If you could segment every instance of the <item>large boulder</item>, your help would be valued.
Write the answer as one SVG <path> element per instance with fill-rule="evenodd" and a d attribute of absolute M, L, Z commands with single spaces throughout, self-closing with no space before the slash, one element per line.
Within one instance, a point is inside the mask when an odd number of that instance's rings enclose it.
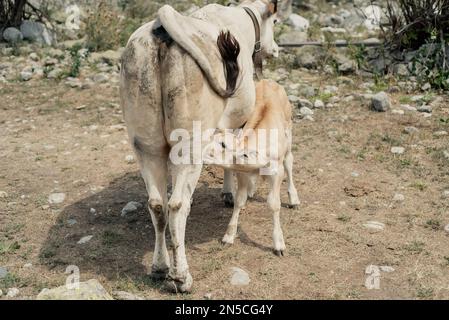
<path fill-rule="evenodd" d="M 55 38 L 53 33 L 42 23 L 33 21 L 26 20 L 21 23 L 20 30 L 24 39 L 46 45 L 51 45 L 55 42 Z"/>
<path fill-rule="evenodd" d="M 309 20 L 297 14 L 291 14 L 286 22 L 290 25 L 296 30 L 299 31 L 307 31 L 308 27 L 309 29 L 310 24 Z"/>
<path fill-rule="evenodd" d="M 96 279 L 92 279 L 85 282 L 80 282 L 78 288 L 70 288 L 66 285 L 51 289 L 43 289 L 37 297 L 37 300 L 113 300 L 113 299 L 100 283 Z"/>
<path fill-rule="evenodd" d="M 389 96 L 384 92 L 380 92 L 372 96 L 371 103 L 372 108 L 376 111 L 380 112 L 384 112 L 390 109 L 391 104 Z"/>
<path fill-rule="evenodd" d="M 21 32 L 21 31 L 16 28 L 12 27 L 8 27 L 10 28 L 6 28 L 3 33 L 3 39 L 8 42 L 11 43 L 15 43 L 19 42 L 23 40 L 23 36 Z"/>

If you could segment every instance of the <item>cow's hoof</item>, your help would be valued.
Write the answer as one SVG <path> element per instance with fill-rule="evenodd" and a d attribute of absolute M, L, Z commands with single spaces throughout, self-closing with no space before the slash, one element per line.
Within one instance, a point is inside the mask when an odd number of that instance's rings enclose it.
<path fill-rule="evenodd" d="M 167 268 L 161 268 L 163 269 L 153 266 L 152 267 L 150 275 L 150 278 L 154 280 L 164 280 L 166 279 L 169 272 L 169 269 Z"/>
<path fill-rule="evenodd" d="M 295 210 L 299 209 L 299 204 L 290 204 L 289 203 L 288 208 Z"/>
<path fill-rule="evenodd" d="M 222 196 L 225 206 L 226 207 L 232 207 L 234 206 L 234 202 L 232 193 L 228 192 L 229 193 L 223 193 Z"/>
<path fill-rule="evenodd" d="M 279 257 L 280 257 L 284 256 L 284 250 L 273 250 L 274 254 Z"/>
<path fill-rule="evenodd" d="M 177 277 L 176 279 L 171 277 L 172 276 L 168 276 L 167 279 L 164 284 L 164 289 L 172 293 L 187 293 L 191 292 L 192 284 L 193 284 L 193 280 L 190 274 L 188 273 L 185 277 L 178 279 Z"/>
<path fill-rule="evenodd" d="M 234 237 L 231 236 L 227 234 L 225 234 L 222 239 L 221 241 L 222 245 L 226 247 L 227 246 L 231 246 L 234 242 Z"/>

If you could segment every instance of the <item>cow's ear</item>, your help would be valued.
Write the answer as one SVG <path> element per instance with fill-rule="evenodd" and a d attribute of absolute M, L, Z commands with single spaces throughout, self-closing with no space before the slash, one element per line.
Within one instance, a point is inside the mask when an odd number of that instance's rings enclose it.
<path fill-rule="evenodd" d="M 279 1 L 275 0 L 271 0 L 268 6 L 268 10 L 270 15 L 272 15 L 276 13 L 277 11 L 277 2 Z"/>

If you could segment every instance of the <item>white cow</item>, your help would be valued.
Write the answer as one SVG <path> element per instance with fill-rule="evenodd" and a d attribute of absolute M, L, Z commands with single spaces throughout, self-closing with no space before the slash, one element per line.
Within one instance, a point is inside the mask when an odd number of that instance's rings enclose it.
<path fill-rule="evenodd" d="M 246 203 L 248 196 L 252 197 L 255 193 L 257 176 L 262 172 L 269 182 L 270 189 L 267 201 L 273 216 L 273 246 L 275 254 L 279 256 L 283 255 L 285 248 L 283 234 L 280 223 L 280 189 L 284 174 L 284 168 L 287 173 L 289 203 L 291 207 L 297 207 L 300 202 L 293 180 L 293 156 L 291 151 L 292 125 L 292 110 L 286 93 L 283 87 L 272 81 L 262 80 L 256 85 L 256 106 L 254 112 L 238 135 L 227 132 L 214 135 L 214 141 L 205 146 L 203 159 L 204 163 L 214 164 L 237 172 L 238 188 L 234 205 L 234 209 L 232 217 L 222 241 L 228 244 L 232 244 L 236 235 L 239 213 Z"/>
<path fill-rule="evenodd" d="M 129 137 L 136 154 L 149 197 L 148 202 L 156 236 L 152 267 L 152 276 L 168 279 L 167 283 L 172 290 L 179 292 L 190 291 L 193 281 L 189 271 L 185 250 L 185 232 L 186 220 L 190 210 L 190 201 L 198 180 L 202 167 L 201 163 L 173 165 L 168 154 L 177 141 L 170 141 L 170 132 L 181 127 L 192 133 L 192 121 L 201 121 L 202 131 L 213 128 L 236 128 L 243 125 L 254 108 L 255 100 L 254 70 L 252 57 L 256 43 L 256 25 L 260 31 L 261 48 L 265 54 L 276 56 L 279 50 L 273 39 L 273 27 L 277 5 L 276 0 L 254 0 L 243 2 L 239 7 L 227 7 L 215 4 L 206 6 L 186 18 L 167 5 L 159 10 L 157 19 L 140 27 L 130 38 L 122 57 L 120 89 L 121 103 Z M 173 257 L 171 262 L 166 248 L 165 233 L 168 221 L 173 247 Z M 167 176 L 172 176 L 172 194 L 169 200 L 167 194 Z M 255 23 L 244 7 L 248 8 L 255 18 Z"/>

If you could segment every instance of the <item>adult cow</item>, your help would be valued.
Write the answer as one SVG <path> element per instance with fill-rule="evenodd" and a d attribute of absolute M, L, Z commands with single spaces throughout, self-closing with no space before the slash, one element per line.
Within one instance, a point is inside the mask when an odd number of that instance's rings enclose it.
<path fill-rule="evenodd" d="M 201 121 L 201 131 L 213 128 L 237 128 L 243 125 L 255 106 L 255 85 L 253 79 L 253 53 L 256 58 L 256 66 L 262 64 L 258 53 L 260 49 L 267 55 L 277 56 L 278 48 L 272 37 L 278 0 L 254 0 L 244 2 L 237 7 L 227 7 L 215 4 L 206 6 L 187 17 L 176 12 L 172 7 L 165 5 L 159 10 L 157 19 L 140 27 L 130 38 L 122 58 L 120 89 L 121 93 L 121 103 L 130 139 L 138 160 L 149 197 L 148 204 L 156 236 L 152 267 L 152 275 L 157 278 L 165 278 L 172 291 L 185 292 L 190 290 L 193 281 L 188 268 L 185 251 L 185 232 L 186 220 L 190 210 L 191 198 L 197 184 L 202 167 L 201 163 L 194 163 L 174 165 L 169 158 L 170 151 L 176 142 L 169 139 L 171 132 L 176 129 L 184 129 L 192 133 L 192 121 Z M 171 264 L 166 246 L 165 232 L 168 221 L 173 247 L 173 257 Z M 167 176 L 172 176 L 172 194 L 169 200 L 167 194 Z"/>

